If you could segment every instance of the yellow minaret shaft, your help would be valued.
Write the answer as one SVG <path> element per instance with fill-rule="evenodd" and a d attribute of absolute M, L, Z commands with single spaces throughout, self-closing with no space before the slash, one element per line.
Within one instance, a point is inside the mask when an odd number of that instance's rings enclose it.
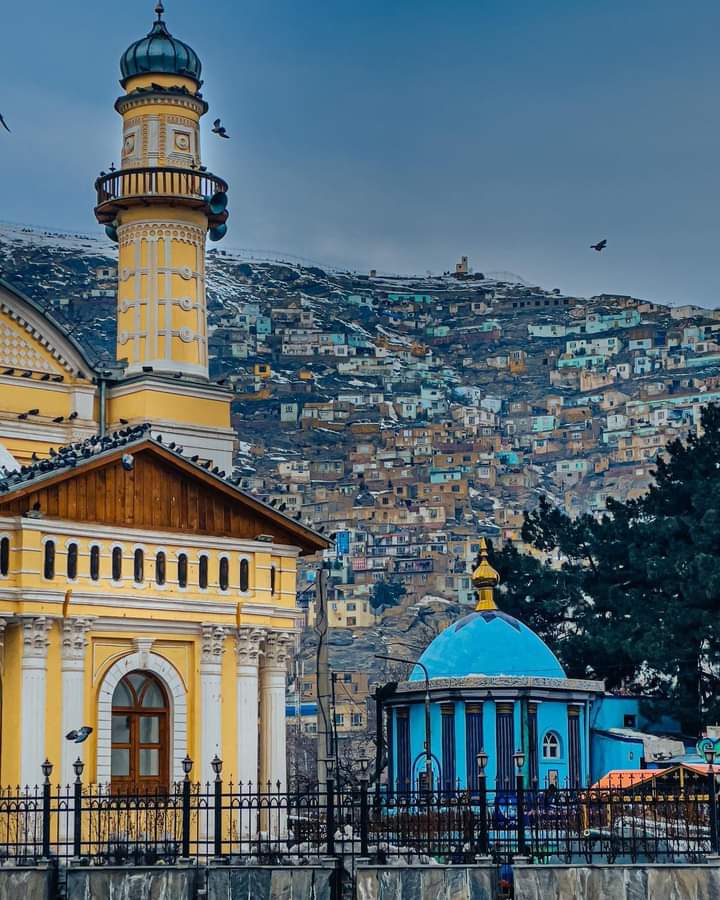
<path fill-rule="evenodd" d="M 119 243 L 118 272 L 117 359 L 127 359 L 126 375 L 151 371 L 208 378 L 208 356 L 205 288 L 205 242 L 208 228 L 214 228 L 214 236 L 223 235 L 227 184 L 202 170 L 200 147 L 200 120 L 208 108 L 200 93 L 199 61 L 192 50 L 169 34 L 162 18 L 162 4 L 157 4 L 157 20 L 150 34 L 128 51 L 122 61 L 130 73 L 122 82 L 125 92 L 115 104 L 124 124 L 120 169 L 98 179 L 98 218 Z M 196 70 L 189 64 L 197 60 Z"/>
<path fill-rule="evenodd" d="M 235 436 L 230 417 L 231 392 L 209 382 L 205 270 L 205 241 L 221 239 L 227 230 L 227 183 L 203 169 L 200 150 L 200 122 L 208 107 L 201 94 L 201 62 L 194 49 L 168 32 L 162 3 L 158 2 L 151 32 L 130 45 L 120 59 L 123 93 L 114 105 L 124 124 L 120 169 L 102 172 L 96 183 L 97 196 L 96 217 L 118 246 L 117 359 L 124 364 L 124 374 L 108 379 L 105 405 L 107 427 L 113 428 L 125 423 L 151 422 L 155 433 L 173 441 L 202 460 L 210 460 L 224 472 L 232 469 Z"/>

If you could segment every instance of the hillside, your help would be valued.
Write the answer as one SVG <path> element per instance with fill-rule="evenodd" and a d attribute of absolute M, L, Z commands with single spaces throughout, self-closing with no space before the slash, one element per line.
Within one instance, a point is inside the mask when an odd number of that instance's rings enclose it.
<path fill-rule="evenodd" d="M 632 496 L 646 490 L 655 457 L 669 440 L 695 427 L 702 403 L 720 398 L 720 322 L 715 312 L 688 307 L 670 308 L 628 296 L 568 297 L 506 275 L 465 272 L 435 276 L 390 276 L 351 273 L 213 248 L 208 252 L 207 277 L 212 377 L 235 388 L 233 415 L 238 434 L 236 470 L 246 485 L 286 511 L 339 536 L 332 571 L 333 660 L 336 668 L 380 674 L 373 653 L 391 650 L 411 657 L 473 598 L 469 575 L 481 533 L 497 541 L 519 541 L 523 514 L 544 493 L 573 513 L 603 510 L 607 496 Z M 62 234 L 0 225 L 0 273 L 60 319 L 98 360 L 114 357 L 115 246 L 102 237 Z M 301 598 L 312 598 L 312 564 L 302 572 Z"/>

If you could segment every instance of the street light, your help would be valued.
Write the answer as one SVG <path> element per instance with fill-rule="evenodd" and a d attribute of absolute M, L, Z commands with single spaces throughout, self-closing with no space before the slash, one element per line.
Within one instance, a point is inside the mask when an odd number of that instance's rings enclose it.
<path fill-rule="evenodd" d="M 219 780 L 222 769 L 222 761 L 216 754 L 212 760 L 211 765 L 212 769 L 216 776 L 216 780 Z"/>
<path fill-rule="evenodd" d="M 525 762 L 525 754 L 520 748 L 513 755 L 513 759 L 517 770 L 516 785 L 517 820 L 518 842 L 518 850 L 520 855 L 524 855 L 525 851 L 525 825 L 524 790 L 523 769 Z"/>
<path fill-rule="evenodd" d="M 411 660 L 393 656 L 376 654 L 374 658 L 386 660 L 406 663 L 420 667 L 423 671 L 425 683 L 425 695 L 424 699 L 425 715 L 425 786 L 427 790 L 432 790 L 433 780 L 431 742 L 430 692 L 430 680 L 428 671 L 425 665 L 419 660 Z"/>
<path fill-rule="evenodd" d="M 184 774 L 188 778 L 193 766 L 193 761 L 187 753 L 186 756 L 182 761 L 182 766 Z"/>
<path fill-rule="evenodd" d="M 711 769 L 715 760 L 717 754 L 714 745 L 710 745 L 703 748 L 703 754 L 706 762 Z"/>
<path fill-rule="evenodd" d="M 484 748 L 481 748 L 480 752 L 477 754 L 476 759 L 479 776 L 484 776 L 485 772 L 489 759 L 488 753 L 484 751 Z"/>
<path fill-rule="evenodd" d="M 46 782 L 48 783 L 53 770 L 53 766 L 51 762 L 46 758 L 41 767 L 42 773 L 44 777 Z"/>
<path fill-rule="evenodd" d="M 79 756 L 73 764 L 74 772 L 78 781 L 81 777 L 84 769 L 84 764 L 81 758 Z"/>
<path fill-rule="evenodd" d="M 369 759 L 366 757 L 362 757 L 359 761 L 361 770 L 360 775 L 360 779 L 361 783 L 367 784 L 369 780 Z"/>

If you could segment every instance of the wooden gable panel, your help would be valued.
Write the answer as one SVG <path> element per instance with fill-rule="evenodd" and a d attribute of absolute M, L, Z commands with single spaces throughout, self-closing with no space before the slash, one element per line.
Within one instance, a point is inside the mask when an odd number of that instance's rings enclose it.
<path fill-rule="evenodd" d="M 307 552 L 317 549 L 272 515 L 253 509 L 251 503 L 239 496 L 204 481 L 200 473 L 188 471 L 151 449 L 145 447 L 134 454 L 134 468 L 128 471 L 123 466 L 120 458 L 111 459 L 99 465 L 86 464 L 62 479 L 22 491 L 22 496 L 0 497 L 0 514 L 23 515 L 37 503 L 46 517 L 148 530 L 187 532 L 254 540 L 260 532 L 272 534 L 277 542 L 302 546 Z"/>

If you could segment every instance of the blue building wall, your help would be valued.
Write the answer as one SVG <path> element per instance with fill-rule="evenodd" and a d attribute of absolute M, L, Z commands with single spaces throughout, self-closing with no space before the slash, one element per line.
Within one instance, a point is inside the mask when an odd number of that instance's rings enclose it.
<path fill-rule="evenodd" d="M 643 742 L 639 739 L 634 739 L 601 731 L 592 731 L 591 768 L 591 783 L 595 783 L 604 775 L 613 770 L 640 769 L 643 756 Z"/>
<path fill-rule="evenodd" d="M 568 726 L 568 704 L 563 701 L 546 701 L 537 704 L 537 737 L 538 777 L 540 786 L 554 780 L 561 786 L 565 785 L 570 775 L 569 733 Z M 425 738 L 425 713 L 423 701 L 408 704 L 410 747 L 410 770 L 413 785 L 417 785 L 419 774 L 425 770 L 424 742 Z M 496 702 L 487 698 L 482 703 L 483 749 L 488 755 L 488 763 L 485 772 L 489 788 L 495 787 L 498 769 L 497 756 Z M 454 701 L 455 778 L 461 788 L 467 788 L 469 781 L 465 701 Z M 434 784 L 447 777 L 443 770 L 442 725 L 442 707 L 449 704 L 432 702 L 430 711 L 431 733 Z M 523 774 L 528 785 L 530 781 L 529 735 L 527 727 L 523 725 L 523 702 L 515 699 L 513 707 L 514 741 L 513 752 L 522 746 L 526 756 Z M 580 745 L 580 783 L 586 786 L 590 773 L 589 748 L 585 707 L 581 705 L 579 717 Z M 553 731 L 558 737 L 560 744 L 560 757 L 547 759 L 543 755 L 543 739 L 548 731 Z M 397 778 L 398 739 L 397 708 L 393 708 L 393 745 L 391 749 L 395 763 L 392 770 Z M 480 701 L 470 701 L 474 705 L 479 705 Z M 503 699 L 497 702 L 511 702 Z"/>

